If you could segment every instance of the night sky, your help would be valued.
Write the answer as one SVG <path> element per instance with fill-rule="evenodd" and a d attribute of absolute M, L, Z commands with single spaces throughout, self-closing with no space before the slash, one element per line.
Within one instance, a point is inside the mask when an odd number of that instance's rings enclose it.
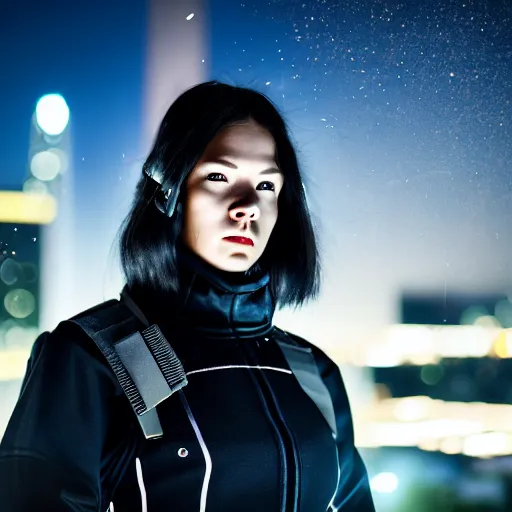
<path fill-rule="evenodd" d="M 351 333 L 396 321 L 398 298 L 403 289 L 512 292 L 511 262 L 512 246 L 512 4 L 505 0 L 458 0 L 418 2 L 252 1 L 239 2 L 215 0 L 209 4 L 210 22 L 209 31 L 210 53 L 205 55 L 206 76 L 234 84 L 252 86 L 268 94 L 283 111 L 295 138 L 306 179 L 308 196 L 318 224 L 325 263 L 325 287 L 320 301 L 293 318 L 294 330 L 321 344 L 344 342 Z M 71 108 L 77 207 L 77 232 L 81 246 L 76 250 L 83 280 L 101 272 L 120 208 L 125 208 L 130 197 L 120 197 L 119 181 L 138 173 L 148 148 L 140 142 L 144 85 L 144 55 L 147 37 L 147 5 L 139 1 L 90 1 L 80 6 L 70 2 L 50 0 L 46 2 L 13 2 L 2 8 L 0 39 L 1 90 L 0 187 L 19 189 L 26 174 L 30 116 L 39 96 L 48 92 L 61 92 Z M 283 323 L 292 322 L 292 317 L 283 312 Z M 310 323 L 310 312 L 321 322 Z"/>

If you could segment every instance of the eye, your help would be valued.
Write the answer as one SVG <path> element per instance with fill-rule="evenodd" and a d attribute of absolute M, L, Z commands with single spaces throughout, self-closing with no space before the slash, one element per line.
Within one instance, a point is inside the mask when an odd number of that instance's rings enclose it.
<path fill-rule="evenodd" d="M 219 173 L 210 173 L 206 178 L 207 180 L 212 181 L 223 181 L 227 182 L 227 179 L 223 174 Z"/>
<path fill-rule="evenodd" d="M 269 181 L 264 181 L 266 182 L 262 182 L 258 185 L 257 190 L 262 190 L 275 191 L 275 184 Z"/>

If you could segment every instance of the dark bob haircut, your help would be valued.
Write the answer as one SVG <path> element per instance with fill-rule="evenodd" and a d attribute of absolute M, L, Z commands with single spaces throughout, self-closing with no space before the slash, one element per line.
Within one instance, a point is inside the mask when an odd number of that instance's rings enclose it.
<path fill-rule="evenodd" d="M 182 208 L 178 207 L 170 218 L 158 209 L 156 204 L 163 195 L 162 190 L 172 189 L 172 193 L 178 194 L 178 205 L 187 199 L 183 184 L 202 156 L 209 143 L 223 128 L 252 119 L 267 130 L 274 139 L 276 147 L 276 162 L 284 176 L 284 185 L 278 200 L 278 218 L 267 246 L 259 261 L 248 272 L 260 269 L 270 272 L 270 287 L 278 307 L 293 306 L 297 307 L 318 295 L 320 280 L 320 269 L 318 249 L 295 152 L 285 122 L 272 102 L 264 95 L 251 89 L 210 81 L 193 87 L 182 94 L 170 107 L 162 121 L 154 143 L 144 167 L 163 176 L 162 187 L 144 173 L 138 183 L 131 210 L 121 227 L 120 238 L 120 253 L 122 266 L 128 286 L 147 288 L 163 293 L 177 292 L 179 285 L 176 257 L 176 248 L 182 230 Z"/>

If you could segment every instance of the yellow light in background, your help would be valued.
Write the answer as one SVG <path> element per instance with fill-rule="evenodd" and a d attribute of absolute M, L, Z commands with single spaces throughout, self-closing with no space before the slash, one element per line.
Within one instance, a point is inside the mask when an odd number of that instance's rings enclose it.
<path fill-rule="evenodd" d="M 395 416 L 398 420 L 406 422 L 417 421 L 428 417 L 432 400 L 428 397 L 424 396 L 419 396 L 415 397 L 406 397 L 396 403 L 394 410 Z"/>
<path fill-rule="evenodd" d="M 374 351 L 369 351 L 366 355 L 366 359 L 362 362 L 361 366 L 366 366 L 383 368 L 387 368 L 394 367 L 402 365 L 405 361 L 405 359 L 394 353 L 379 347 L 375 347 Z"/>
<path fill-rule="evenodd" d="M 444 453 L 450 455 L 458 454 L 462 452 L 463 446 L 462 439 L 457 436 L 453 436 L 442 439 L 439 444 L 439 451 Z"/>
<path fill-rule="evenodd" d="M 407 362 L 410 364 L 419 366 L 423 366 L 429 364 L 431 364 L 435 362 L 431 353 L 419 353 L 417 354 L 410 354 L 409 353 Z"/>
<path fill-rule="evenodd" d="M 462 452 L 466 455 L 476 457 L 489 457 L 503 454 L 504 453 L 510 453 L 512 446 L 512 439 L 509 434 L 502 432 L 486 432 L 469 436 L 464 440 Z"/>
<path fill-rule="evenodd" d="M 4 350 L 0 351 L 0 381 L 16 380 L 20 379 L 24 376 L 28 359 L 30 355 L 30 349 L 17 349 L 13 350 Z"/>
<path fill-rule="evenodd" d="M 481 432 L 482 430 L 482 421 L 469 419 L 463 417 L 459 418 L 441 418 L 417 423 L 417 428 L 422 432 L 422 438 L 431 437 L 436 437 L 439 439 L 452 436 L 461 435 L 469 435 Z"/>
<path fill-rule="evenodd" d="M 499 334 L 495 340 L 493 345 L 493 349 L 496 356 L 500 358 L 507 358 L 512 357 L 512 329 L 503 329 Z"/>
<path fill-rule="evenodd" d="M 475 320 L 474 325 L 484 327 L 501 327 L 500 323 L 495 316 L 491 315 L 484 315 Z"/>
<path fill-rule="evenodd" d="M 435 330 L 438 335 L 437 345 L 436 350 L 441 353 L 443 357 L 482 357 L 488 354 L 491 347 L 493 338 L 492 333 L 494 329 L 498 330 L 499 328 L 491 325 L 487 326 L 475 326 L 445 326 L 444 328 L 436 327 Z"/>
<path fill-rule="evenodd" d="M 512 329 L 508 330 L 507 355 L 505 356 L 505 348 L 498 343 L 498 353 L 492 348 L 499 334 L 503 335 L 504 329 L 496 324 L 495 318 L 491 317 L 495 320 L 485 319 L 489 326 L 473 325 L 425 325 L 405 324 L 391 325 L 362 340 L 354 340 L 354 348 L 350 351 L 337 351 L 335 361 L 339 364 L 348 363 L 358 366 L 368 366 L 378 368 L 392 367 L 407 364 L 419 366 L 430 365 L 435 365 L 444 358 L 477 358 L 489 356 L 493 357 L 512 357 Z"/>
<path fill-rule="evenodd" d="M 418 444 L 418 448 L 419 448 L 426 451 L 439 451 L 440 447 L 440 444 L 438 439 L 434 438 L 425 438 L 427 439 L 422 439 Z"/>
<path fill-rule="evenodd" d="M 385 346 L 385 351 L 393 353 L 396 357 L 419 361 L 419 364 L 428 364 L 431 360 L 434 346 L 434 342 L 432 330 L 425 326 L 414 325 L 412 329 L 407 325 L 397 324 L 399 325 L 390 326 L 386 334 Z"/>
<path fill-rule="evenodd" d="M 13 191 L 0 191 L 0 222 L 6 223 L 23 224 L 49 224 L 54 220 L 57 214 L 57 203 L 54 197 L 48 194 L 35 194 Z"/>
<path fill-rule="evenodd" d="M 357 434 L 356 442 L 358 447 L 369 448 L 387 446 L 415 446 L 421 449 L 431 451 L 440 451 L 448 454 L 461 453 L 478 457 L 512 454 L 512 405 L 506 404 L 451 402 L 420 396 L 403 398 L 393 398 L 374 402 L 369 407 L 354 409 L 354 423 Z M 423 403 L 424 410 L 418 405 Z"/>
<path fill-rule="evenodd" d="M 368 425 L 355 428 L 358 433 L 358 445 L 365 447 L 379 446 L 398 447 L 417 446 L 427 436 L 423 435 L 424 423 L 420 422 L 406 423 L 395 421 L 379 421 Z"/>

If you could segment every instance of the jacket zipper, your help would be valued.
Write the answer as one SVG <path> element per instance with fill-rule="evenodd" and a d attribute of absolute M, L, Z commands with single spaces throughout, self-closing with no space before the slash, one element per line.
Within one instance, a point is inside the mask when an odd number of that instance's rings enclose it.
<path fill-rule="evenodd" d="M 270 384 L 263 371 L 252 374 L 254 382 L 270 421 L 275 431 L 278 442 L 282 466 L 283 491 L 280 512 L 298 512 L 298 505 L 300 485 L 299 462 L 299 458 L 298 449 L 294 437 L 285 420 L 280 409 L 275 395 Z M 255 353 L 248 343 L 242 343 L 245 347 L 248 358 L 253 360 L 253 364 L 257 365 L 259 361 Z M 292 490 L 290 490 L 290 477 L 293 477 L 293 483 Z M 257 347 L 260 348 L 260 342 L 256 340 Z M 289 464 L 289 455 L 291 455 Z"/>

